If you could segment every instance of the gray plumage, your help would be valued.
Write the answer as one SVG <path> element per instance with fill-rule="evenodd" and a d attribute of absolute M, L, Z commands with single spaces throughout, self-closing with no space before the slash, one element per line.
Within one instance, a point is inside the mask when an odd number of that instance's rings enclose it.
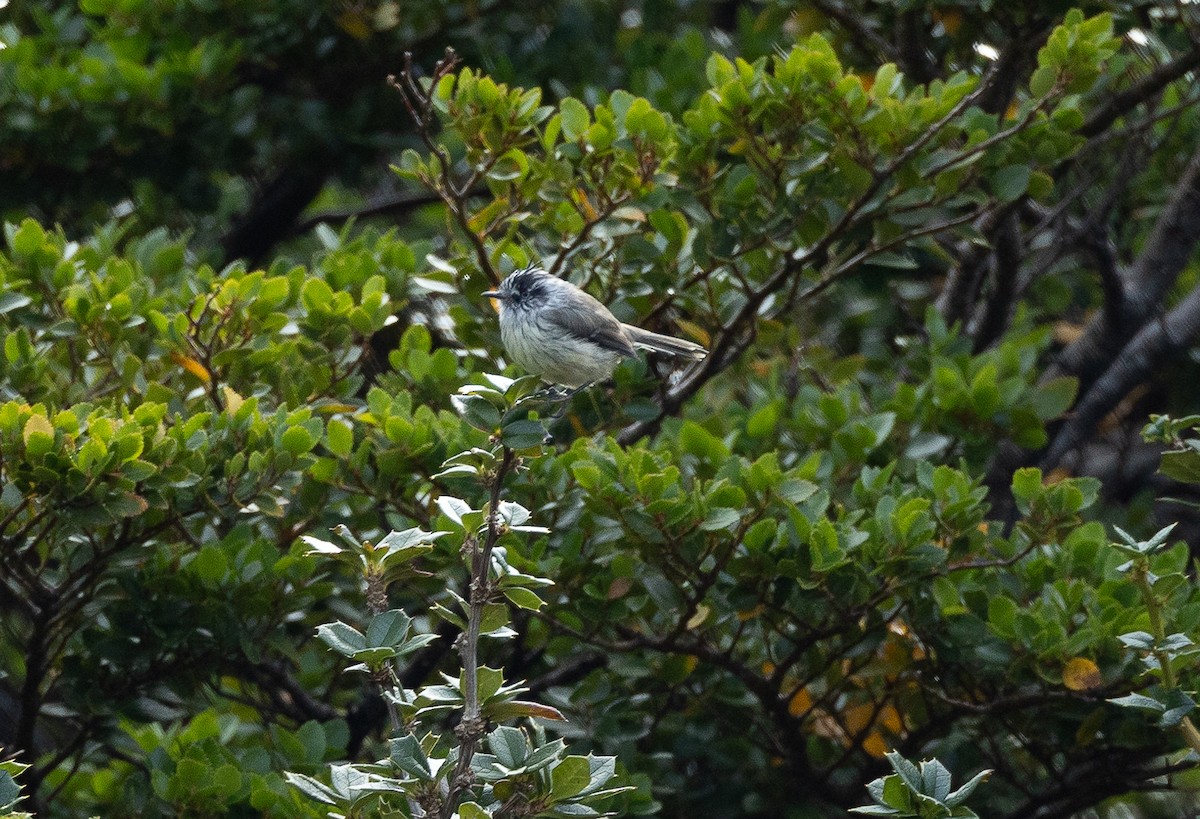
<path fill-rule="evenodd" d="M 618 321 L 601 302 L 574 285 L 532 266 L 511 273 L 497 289 L 483 294 L 499 300 L 501 339 L 510 357 L 525 370 L 553 383 L 575 388 L 609 378 L 621 359 L 636 356 L 636 349 L 645 349 L 693 360 L 703 359 L 707 354 L 705 348 L 689 341 L 652 332 Z"/>

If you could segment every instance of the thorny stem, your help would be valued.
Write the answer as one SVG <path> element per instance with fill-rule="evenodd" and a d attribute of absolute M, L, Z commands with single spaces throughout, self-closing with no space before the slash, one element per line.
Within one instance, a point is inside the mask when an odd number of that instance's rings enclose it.
<path fill-rule="evenodd" d="M 498 511 L 503 484 L 515 465 L 516 457 L 514 451 L 505 446 L 500 464 L 490 483 L 490 494 L 482 548 L 477 537 L 467 539 L 471 557 L 471 574 L 468 610 L 467 627 L 461 638 L 459 649 L 463 670 L 463 716 L 455 733 L 460 741 L 459 752 L 454 772 L 450 780 L 448 795 L 442 806 L 441 819 L 449 819 L 454 814 L 461 796 L 472 784 L 470 764 L 485 729 L 478 692 L 478 644 L 484 610 L 494 591 L 490 576 L 491 555 L 502 531 Z"/>

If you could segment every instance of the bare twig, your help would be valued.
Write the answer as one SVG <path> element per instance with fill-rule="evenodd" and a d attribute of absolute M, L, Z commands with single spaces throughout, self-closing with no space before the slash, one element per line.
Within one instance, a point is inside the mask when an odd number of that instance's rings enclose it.
<path fill-rule="evenodd" d="M 882 62 L 901 62 L 901 54 L 889 38 L 883 36 L 869 25 L 870 16 L 861 14 L 858 10 L 847 9 L 839 0 L 816 0 L 813 4 L 820 12 L 840 25 L 850 34 L 857 44 L 864 52 L 872 53 Z"/>
<path fill-rule="evenodd" d="M 372 202 L 361 208 L 315 214 L 297 225 L 294 230 L 294 234 L 303 234 L 322 224 L 341 224 L 351 220 L 406 213 L 424 206 L 443 202 L 442 197 L 434 192 L 425 192 L 417 193 L 408 192 Z M 487 193 L 485 188 L 477 187 L 466 192 L 465 195 L 471 197 L 481 196 Z"/>
<path fill-rule="evenodd" d="M 425 87 L 417 80 L 411 52 L 405 52 L 403 70 L 399 76 L 388 76 L 388 82 L 398 91 L 422 142 L 438 162 L 438 178 L 431 188 L 445 204 L 460 229 L 473 248 L 479 268 L 493 284 L 498 284 L 501 278 L 492 263 L 482 236 L 472 228 L 467 200 L 480 177 L 478 171 L 460 183 L 455 180 L 452 159 L 445 147 L 434 138 L 433 129 L 435 122 L 433 107 L 433 93 L 442 78 L 451 74 L 461 61 L 452 48 L 448 48 L 435 67 L 429 82 Z"/>

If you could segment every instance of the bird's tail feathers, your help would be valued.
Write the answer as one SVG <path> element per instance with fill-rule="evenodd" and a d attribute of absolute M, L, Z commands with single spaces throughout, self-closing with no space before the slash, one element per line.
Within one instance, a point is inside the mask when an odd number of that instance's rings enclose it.
<path fill-rule="evenodd" d="M 634 346 L 644 349 L 651 350 L 693 360 L 700 360 L 705 358 L 708 351 L 701 345 L 685 340 L 674 337 L 656 333 L 627 324 L 623 324 L 623 329 Z"/>

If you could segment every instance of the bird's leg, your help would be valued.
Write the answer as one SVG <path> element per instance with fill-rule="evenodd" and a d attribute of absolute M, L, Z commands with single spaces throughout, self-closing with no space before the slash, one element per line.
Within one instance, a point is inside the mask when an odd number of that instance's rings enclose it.
<path fill-rule="evenodd" d="M 574 397 L 575 395 L 591 386 L 594 382 L 588 382 L 581 385 L 564 391 L 557 400 L 564 401 Z"/>
<path fill-rule="evenodd" d="M 568 400 L 581 391 L 591 386 L 595 382 L 589 382 L 574 388 L 566 388 L 559 386 L 549 386 L 529 396 L 543 400 L 554 402 L 560 402 Z"/>

